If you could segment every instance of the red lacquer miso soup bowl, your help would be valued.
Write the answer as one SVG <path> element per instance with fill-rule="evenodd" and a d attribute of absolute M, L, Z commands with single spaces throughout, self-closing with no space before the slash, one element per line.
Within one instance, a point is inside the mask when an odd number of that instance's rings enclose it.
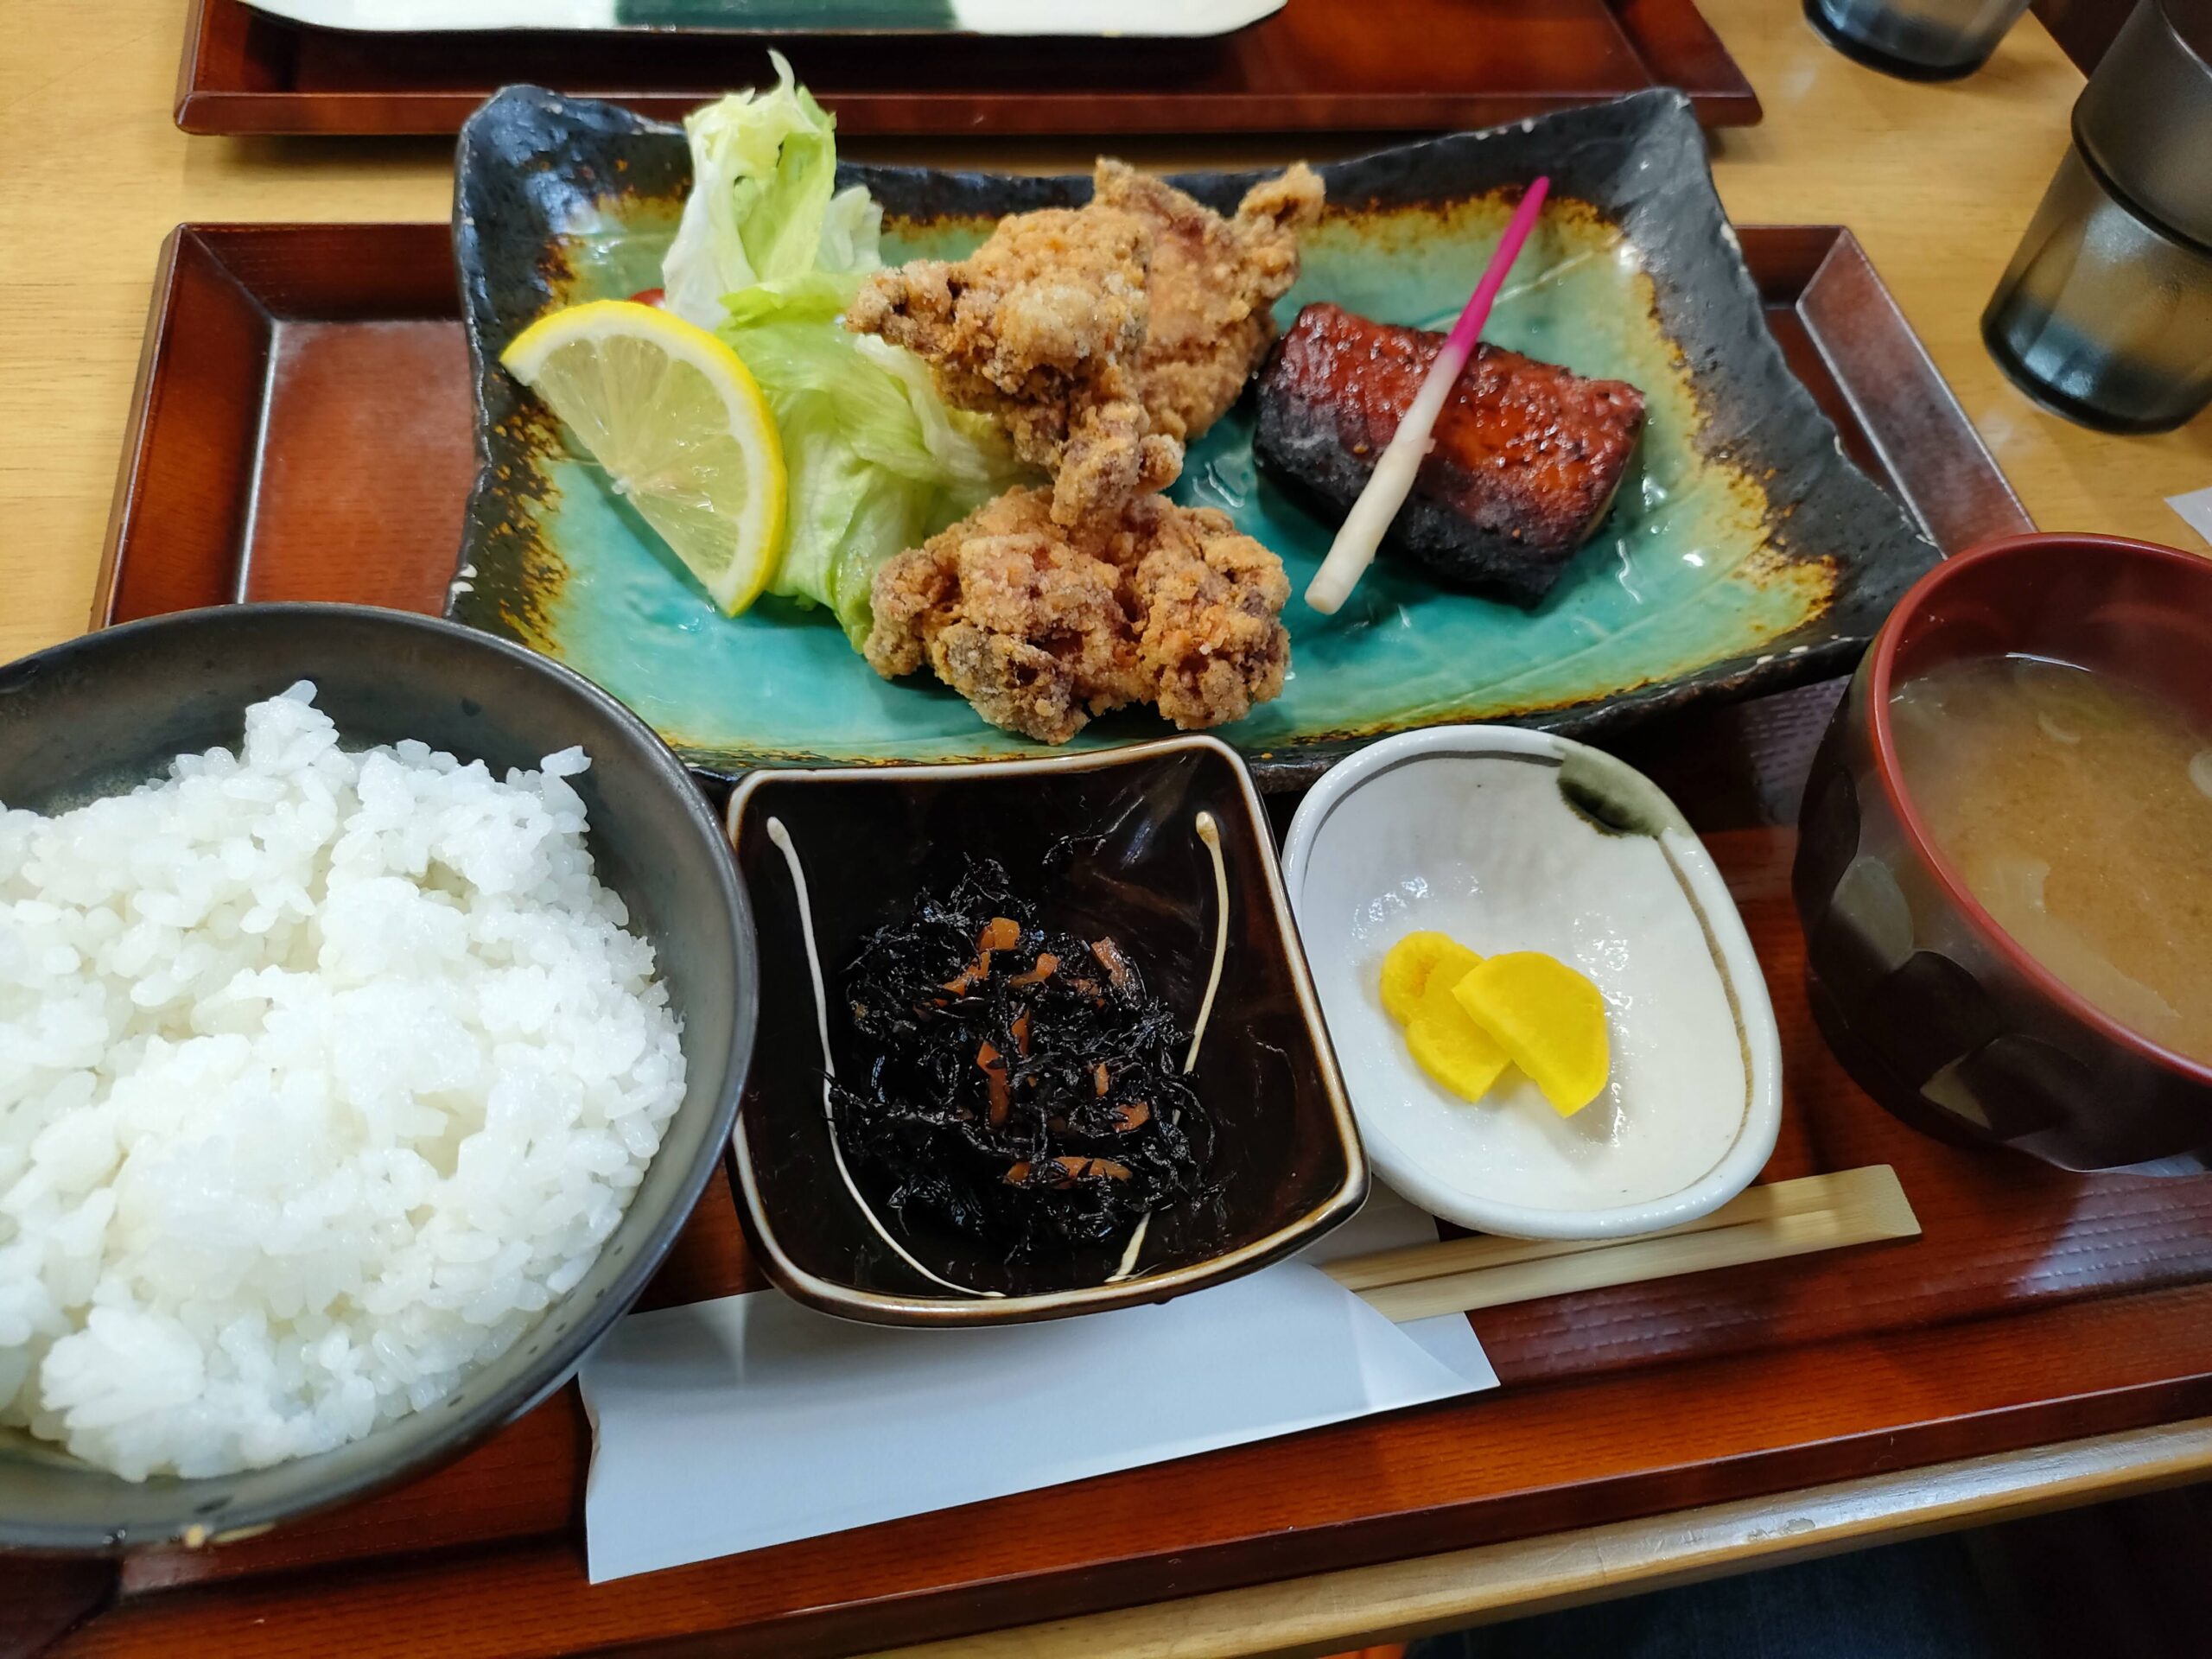
<path fill-rule="evenodd" d="M 2007 655 L 2041 657 L 2106 673 L 2177 708 L 2202 728 L 2212 720 L 2212 561 L 2150 543 L 2088 535 L 2029 535 L 1988 543 L 1936 567 L 1898 602 L 1858 671 L 1815 758 L 1802 804 L 1793 891 L 1806 934 L 1811 1003 L 1826 1037 L 1859 1083 L 1902 1119 L 1950 1140 L 2011 1146 L 2069 1170 L 2120 1168 L 2212 1147 L 2212 1070 L 2130 1030 L 2070 988 L 1999 926 L 1937 847 L 1904 782 L 1891 716 L 1895 689 L 1961 659 Z"/>

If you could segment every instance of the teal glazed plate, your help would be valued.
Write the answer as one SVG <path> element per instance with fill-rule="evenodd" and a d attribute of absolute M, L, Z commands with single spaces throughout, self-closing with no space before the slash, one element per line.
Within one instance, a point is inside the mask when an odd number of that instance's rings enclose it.
<path fill-rule="evenodd" d="M 1834 429 L 1785 365 L 1710 181 L 1702 138 L 1686 98 L 1660 90 L 1488 131 L 1459 135 L 1323 168 L 1331 202 L 1280 317 L 1320 299 L 1386 321 L 1446 327 L 1476 281 L 1527 181 L 1548 172 L 1554 194 L 1485 330 L 1486 340 L 1644 391 L 1647 431 L 1611 517 L 1536 610 L 1448 592 L 1386 557 L 1333 618 L 1291 600 L 1292 672 L 1281 696 L 1217 733 L 1245 754 L 1267 787 L 1298 787 L 1360 744 L 1397 731 L 1458 721 L 1510 721 L 1584 734 L 1654 713 L 1847 672 L 1898 595 L 1940 556 L 1901 507 L 1842 455 Z M 722 617 L 497 360 L 506 343 L 550 308 L 654 287 L 690 176 L 682 135 L 611 105 L 513 87 L 476 111 L 461 137 L 454 236 L 477 387 L 480 464 L 448 613 L 564 660 L 637 710 L 698 769 L 725 775 L 766 765 L 969 760 L 1045 752 L 987 723 L 934 682 L 880 680 L 827 617 L 768 601 L 736 620 Z M 886 258 L 964 253 L 1004 214 L 1083 200 L 1090 181 L 847 166 L 887 207 Z M 1255 470 L 1249 397 L 1192 448 L 1176 499 L 1217 506 L 1283 558 L 1297 595 L 1325 554 L 1333 531 Z M 1150 711 L 1128 710 L 1094 721 L 1076 746 L 1107 747 L 1166 734 Z M 1230 208 L 1258 174 L 1201 174 L 1176 181 L 1211 206 Z"/>

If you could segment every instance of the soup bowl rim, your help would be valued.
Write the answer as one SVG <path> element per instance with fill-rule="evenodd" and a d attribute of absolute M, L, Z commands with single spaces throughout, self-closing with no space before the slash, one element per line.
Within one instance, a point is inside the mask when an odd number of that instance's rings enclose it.
<path fill-rule="evenodd" d="M 1886 618 L 1866 657 L 1866 719 L 1884 798 L 1907 843 L 1981 942 L 2043 997 L 2115 1046 L 2195 1084 L 2212 1090 L 2212 1067 L 2172 1051 L 2103 1012 L 2066 983 L 2018 943 L 1974 896 L 1926 825 L 1905 786 L 1890 709 L 1899 652 L 1933 597 L 1963 577 L 1961 574 L 2022 555 L 2057 550 L 2148 561 L 2183 568 L 2212 582 L 2212 561 L 2182 550 L 2145 541 L 2096 533 L 2032 532 L 1983 542 L 1936 565 L 1910 588 Z"/>

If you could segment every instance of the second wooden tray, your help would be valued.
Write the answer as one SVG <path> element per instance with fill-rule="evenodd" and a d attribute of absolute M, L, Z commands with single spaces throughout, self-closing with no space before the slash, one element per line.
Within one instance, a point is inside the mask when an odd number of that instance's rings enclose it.
<path fill-rule="evenodd" d="M 1227 37 L 1183 41 L 796 36 L 777 41 L 849 137 L 1440 130 L 1493 124 L 1663 85 L 1682 88 L 1707 126 L 1752 124 L 1761 115 L 1753 91 L 1691 0 L 1291 0 L 1280 14 Z M 649 114 L 671 118 L 724 92 L 769 78 L 765 44 L 728 37 L 504 34 L 378 36 L 287 26 L 234 0 L 193 0 L 175 106 L 177 124 L 191 133 L 384 134 L 450 132 L 499 86 L 524 82 L 622 102 Z"/>

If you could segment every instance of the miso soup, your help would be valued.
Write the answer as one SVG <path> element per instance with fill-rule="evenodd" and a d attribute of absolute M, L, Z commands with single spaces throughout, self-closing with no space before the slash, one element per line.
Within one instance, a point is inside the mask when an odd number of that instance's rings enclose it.
<path fill-rule="evenodd" d="M 1997 923 L 2051 973 L 2111 1018 L 2172 1052 L 2212 1064 L 2212 735 L 2179 709 L 2108 674 L 2038 658 L 2007 657 L 1963 660 L 1910 680 L 1893 691 L 1890 713 L 1904 785 L 1936 846 Z"/>

